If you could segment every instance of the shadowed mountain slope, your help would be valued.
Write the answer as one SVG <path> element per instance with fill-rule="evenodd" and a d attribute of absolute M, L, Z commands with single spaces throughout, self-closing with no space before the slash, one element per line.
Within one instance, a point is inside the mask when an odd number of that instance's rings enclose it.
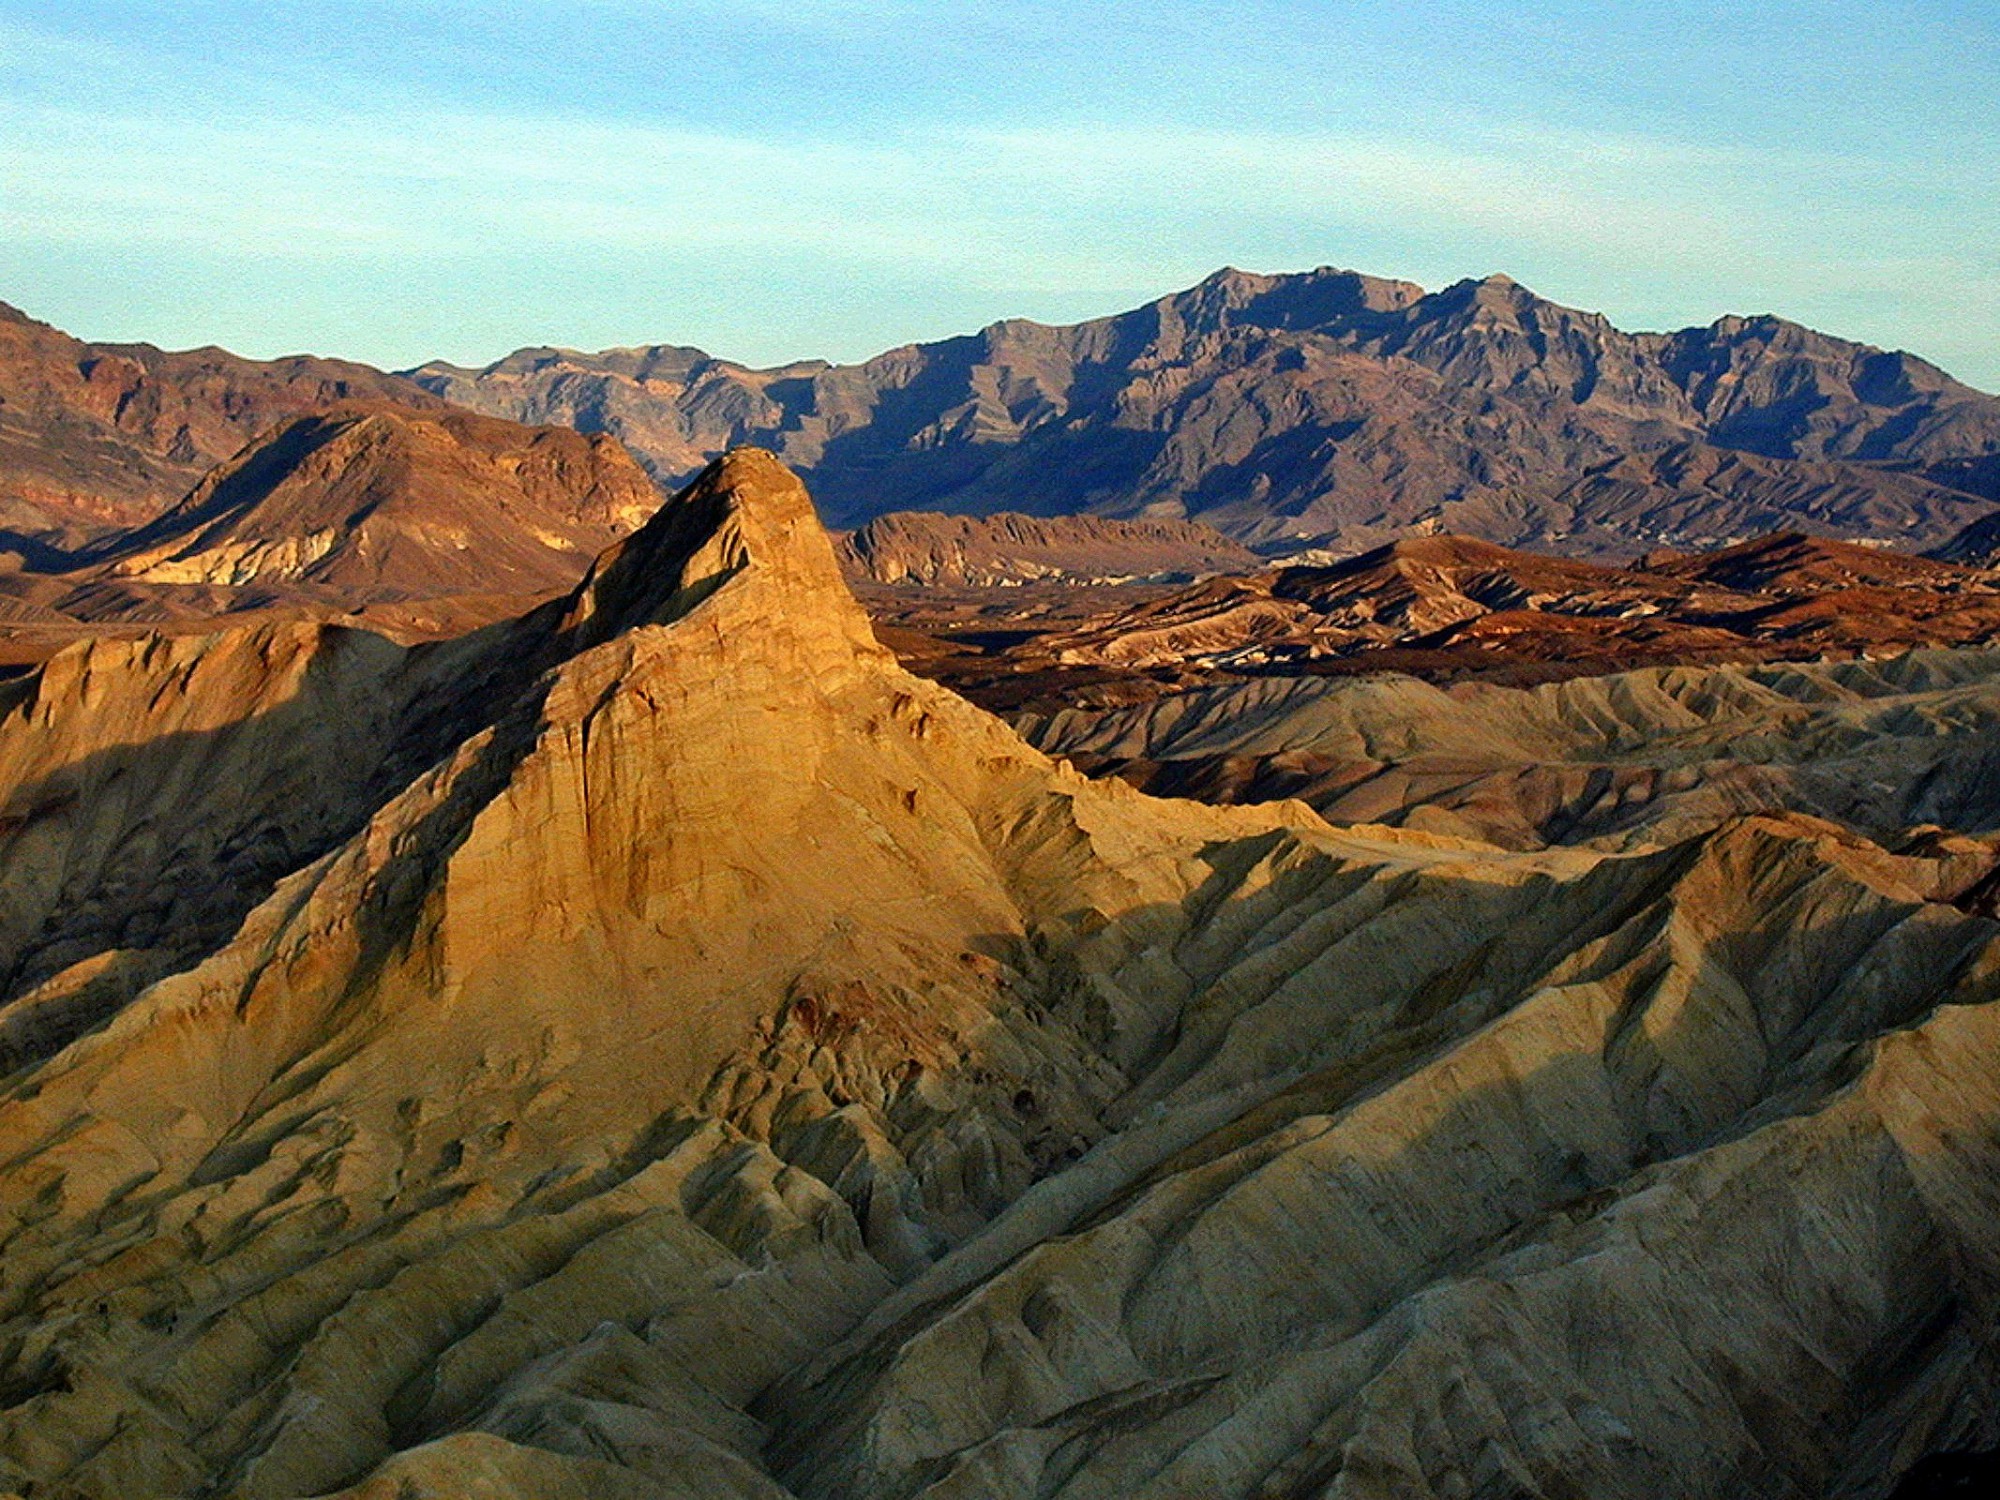
<path fill-rule="evenodd" d="M 1630 1497 L 1881 1495 L 1924 1454 L 2000 1441 L 1991 1363 L 2000 1095 L 2000 925 L 1950 903 L 1978 873 L 1961 854 L 1901 853 L 1799 814 L 1719 821 L 1646 852 L 1531 851 L 1327 823 L 1302 807 L 1211 808 L 1087 781 L 953 695 L 904 673 L 874 641 L 796 478 L 754 450 L 719 461 L 557 602 L 463 641 L 406 649 L 351 630 L 75 648 L 4 692 L 0 893 L 68 871 L 55 925 L 94 913 L 63 950 L 33 949 L 0 1022 L 125 966 L 84 1027 L 20 1050 L 0 1097 L 0 1481 L 31 1495 L 693 1500 L 1546 1494 Z M 377 773 L 313 764 L 352 752 L 297 728 L 332 706 L 404 693 L 421 712 L 383 717 L 397 748 Z M 176 842 L 160 817 L 235 754 L 227 836 Z M 237 889 L 239 924 L 146 923 L 157 887 Z M 12 942 L 33 946 L 50 917 L 7 907 Z"/>
<path fill-rule="evenodd" d="M 2000 512 L 1976 520 L 1927 555 L 1934 559 L 1976 566 L 1993 566 L 2000 557 Z M 1995 465 L 1995 471 L 2000 474 L 2000 465 Z"/>

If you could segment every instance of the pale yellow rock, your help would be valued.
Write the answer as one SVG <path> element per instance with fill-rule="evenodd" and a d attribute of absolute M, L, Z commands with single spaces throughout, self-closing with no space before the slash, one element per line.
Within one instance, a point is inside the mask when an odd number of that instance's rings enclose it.
<path fill-rule="evenodd" d="M 14 790 L 70 774 L 82 809 L 3 836 L 18 1064 L 0 1092 L 0 1484 L 61 1497 L 750 1497 L 1592 1496 L 1879 1495 L 1921 1453 L 1997 1441 L 1991 1289 L 2000 1285 L 2000 925 L 1948 904 L 1981 847 L 1933 829 L 1893 854 L 1843 826 L 1793 813 L 1709 820 L 1687 838 L 1512 852 L 1469 837 L 1331 826 L 1299 804 L 1217 809 L 1087 780 L 888 657 L 845 592 L 802 488 L 767 454 L 722 460 L 553 607 L 466 641 L 409 650 L 350 632 L 242 633 L 63 657 L 16 694 L 0 740 Z M 287 732 L 254 727 L 303 703 L 372 704 L 368 742 L 408 774 L 349 765 L 302 708 Z M 177 882 L 233 889 L 237 906 L 163 942 L 125 941 Z M 1895 735 L 1891 706 L 1872 699 L 1840 733 Z M 1570 708 L 1626 722 L 1636 682 Z M 211 764 L 241 799 L 196 795 Z"/>

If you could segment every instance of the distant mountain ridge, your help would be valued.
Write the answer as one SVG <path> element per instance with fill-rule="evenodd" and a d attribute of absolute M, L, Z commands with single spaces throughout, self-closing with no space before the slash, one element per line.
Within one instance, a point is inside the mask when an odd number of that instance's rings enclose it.
<path fill-rule="evenodd" d="M 758 441 L 804 472 L 830 522 L 851 527 L 892 509 L 1191 518 L 1272 552 L 1313 542 L 1353 552 L 1423 527 L 1598 556 L 1725 544 L 1783 528 L 1935 548 L 1993 509 L 2000 496 L 2000 403 L 1919 358 L 1834 338 L 1776 317 L 1733 317 L 1673 333 L 1625 333 L 1600 315 L 1559 306 L 1500 275 L 1428 292 L 1413 284 L 1328 268 L 1284 276 L 1221 270 L 1194 287 L 1121 314 L 1063 327 L 1009 319 L 967 336 L 894 349 L 853 367 L 804 362 L 758 371 L 675 345 L 587 354 L 546 348 L 521 351 L 479 371 L 436 362 L 409 373 L 420 386 L 455 403 L 515 420 L 556 421 L 619 435 L 661 479 L 679 477 L 730 444 Z"/>
<path fill-rule="evenodd" d="M 1132 311 L 1064 327 L 1007 319 L 972 335 L 896 348 L 855 366 L 802 361 L 759 371 L 674 344 L 591 353 L 528 348 L 477 371 L 434 362 L 404 376 L 310 355 L 256 362 L 213 348 L 171 354 L 145 345 L 88 344 L 0 305 L 0 547 L 41 568 L 161 516 L 214 467 L 288 422 L 355 400 L 441 413 L 449 408 L 620 438 L 659 481 L 678 481 L 732 445 L 763 444 L 808 477 L 828 522 L 849 529 L 894 511 L 1199 522 L 1272 556 L 1319 548 L 1350 555 L 1410 534 L 1446 531 L 1509 545 L 1604 558 L 1717 547 L 1789 529 L 1972 558 L 1993 551 L 1975 527 L 2000 510 L 2000 403 L 1920 359 L 1830 337 L 1775 317 L 1731 318 L 1674 333 L 1624 333 L 1600 315 L 1558 306 L 1501 275 L 1429 292 L 1413 284 L 1327 268 L 1275 277 L 1228 270 Z"/>

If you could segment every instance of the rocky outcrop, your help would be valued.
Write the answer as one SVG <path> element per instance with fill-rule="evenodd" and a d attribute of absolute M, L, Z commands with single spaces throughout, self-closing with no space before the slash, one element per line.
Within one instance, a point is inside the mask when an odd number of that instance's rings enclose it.
<path fill-rule="evenodd" d="M 1116 521 L 1084 516 L 1041 518 L 1009 513 L 980 518 L 913 512 L 881 516 L 839 539 L 836 547 L 847 576 L 884 584 L 962 585 L 985 588 L 1047 581 L 1097 583 L 1139 580 L 1185 581 L 1192 576 L 1252 570 L 1260 564 L 1256 554 L 1203 525 L 1170 520 Z"/>
<path fill-rule="evenodd" d="M 1330 825 L 1300 805 L 1217 809 L 1088 781 L 950 693 L 905 674 L 873 639 L 800 484 L 767 453 L 719 461 L 553 604 L 465 641 L 406 649 L 356 631 L 149 645 L 116 660 L 75 650 L 6 690 L 0 893 L 47 869 L 74 877 L 51 911 L 96 914 L 20 971 L 0 1018 L 85 994 L 83 1027 L 17 1052 L 0 1100 L 0 1481 L 22 1492 L 98 1497 L 821 1497 L 1882 1495 L 1925 1453 L 2000 1442 L 1990 1360 L 2000 1084 L 2000 925 L 1951 903 L 1971 871 L 1961 851 L 1882 845 L 1797 813 L 1724 821 L 1644 851 L 1506 850 L 1445 836 Z M 329 748 L 296 726 L 401 693 L 383 719 L 394 769 L 304 774 Z M 142 922 L 160 886 L 246 888 L 237 925 Z M 226 755 L 232 822 L 191 843 L 164 816 Z"/>

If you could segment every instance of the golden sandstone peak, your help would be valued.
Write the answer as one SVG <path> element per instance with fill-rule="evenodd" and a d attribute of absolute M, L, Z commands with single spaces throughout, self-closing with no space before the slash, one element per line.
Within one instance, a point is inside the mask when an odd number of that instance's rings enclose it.
<path fill-rule="evenodd" d="M 844 584 L 831 543 L 799 478 L 766 449 L 738 448 L 713 461 L 636 532 L 602 554 L 572 597 L 567 622 L 580 641 L 596 641 L 633 626 L 671 623 L 741 575 L 740 593 L 755 591 L 769 627 L 833 633 L 861 651 L 876 649 L 866 619 Z"/>

